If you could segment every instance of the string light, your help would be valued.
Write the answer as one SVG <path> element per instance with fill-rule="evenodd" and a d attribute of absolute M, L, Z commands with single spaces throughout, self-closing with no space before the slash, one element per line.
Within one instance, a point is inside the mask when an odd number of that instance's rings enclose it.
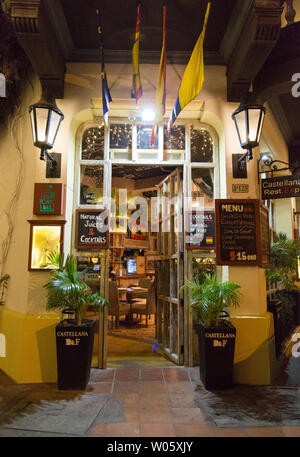
<path fill-rule="evenodd" d="M 213 140 L 210 134 L 206 130 L 200 129 L 201 130 L 191 128 L 191 162 L 211 162 L 213 159 Z"/>
<path fill-rule="evenodd" d="M 86 130 L 83 135 L 82 144 L 82 160 L 103 160 L 104 156 L 104 125 L 99 127 L 93 127 Z"/>
<path fill-rule="evenodd" d="M 185 150 L 185 127 L 183 126 L 177 125 L 179 126 L 174 125 L 171 130 L 169 135 L 166 127 L 164 127 L 164 149 L 167 150 Z"/>

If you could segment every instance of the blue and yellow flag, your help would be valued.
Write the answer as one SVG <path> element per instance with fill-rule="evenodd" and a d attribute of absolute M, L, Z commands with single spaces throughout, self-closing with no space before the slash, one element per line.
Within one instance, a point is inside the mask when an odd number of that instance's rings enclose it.
<path fill-rule="evenodd" d="M 156 115 L 155 122 L 152 129 L 151 141 L 150 145 L 153 146 L 157 131 L 157 124 L 165 113 L 166 89 L 166 44 L 165 46 L 166 40 L 166 8 L 164 5 L 163 10 L 163 35 L 162 46 L 159 71 L 157 83 L 156 94 Z"/>
<path fill-rule="evenodd" d="M 141 4 L 139 4 L 137 8 L 137 17 L 136 26 L 135 41 L 133 46 L 132 55 L 133 74 L 132 89 L 132 98 L 136 98 L 136 103 L 137 105 L 142 96 L 142 88 L 139 67 L 139 50 L 140 32 L 141 10 Z"/>
<path fill-rule="evenodd" d="M 168 124 L 168 132 L 171 128 L 182 109 L 196 97 L 201 91 L 204 81 L 204 57 L 203 46 L 207 23 L 211 6 L 211 2 L 208 2 L 202 31 L 197 41 L 181 81 L 177 99 L 176 99 Z"/>
<path fill-rule="evenodd" d="M 104 52 L 103 33 L 102 28 L 100 24 L 99 17 L 99 11 L 98 9 L 96 10 L 98 17 L 98 31 L 99 41 L 101 52 L 101 68 L 102 90 L 102 94 L 103 114 L 104 121 L 107 127 L 108 124 L 108 120 L 109 104 L 112 100 L 108 86 L 106 73 L 105 69 L 104 58 Z"/>

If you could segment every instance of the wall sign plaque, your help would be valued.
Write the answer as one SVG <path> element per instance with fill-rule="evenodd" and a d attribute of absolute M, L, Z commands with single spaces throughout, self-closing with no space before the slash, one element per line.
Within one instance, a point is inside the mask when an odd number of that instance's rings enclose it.
<path fill-rule="evenodd" d="M 105 217 L 104 210 L 94 210 L 78 209 L 76 212 L 76 220 L 75 241 L 75 245 L 76 249 L 88 251 L 92 250 L 107 249 L 109 248 L 109 231 L 108 227 L 107 216 Z"/>
<path fill-rule="evenodd" d="M 300 196 L 300 175 L 281 176 L 280 177 L 261 179 L 261 188 L 262 200 L 275 199 L 287 198 Z"/>
<path fill-rule="evenodd" d="M 203 249 L 213 249 L 215 246 L 215 212 L 213 211 L 198 212 L 194 211 L 186 212 L 186 225 L 187 229 L 185 243 L 186 241 L 186 249 L 192 250 Z"/>
<path fill-rule="evenodd" d="M 267 257 L 265 253 L 263 260 L 262 247 L 260 201 L 256 199 L 226 199 L 222 200 L 216 200 L 216 240 L 217 252 L 216 261 L 217 265 L 242 266 L 262 266 Z M 266 245 L 263 251 L 266 253 Z M 266 233 L 266 226 L 263 232 Z"/>
<path fill-rule="evenodd" d="M 235 193 L 248 193 L 249 191 L 249 184 L 232 184 L 232 192 Z"/>
<path fill-rule="evenodd" d="M 59 216 L 64 214 L 64 206 L 65 202 L 64 193 L 64 185 L 56 183 L 35 183 L 34 188 L 34 201 L 33 214 L 41 216 L 45 215 L 46 216 Z"/>

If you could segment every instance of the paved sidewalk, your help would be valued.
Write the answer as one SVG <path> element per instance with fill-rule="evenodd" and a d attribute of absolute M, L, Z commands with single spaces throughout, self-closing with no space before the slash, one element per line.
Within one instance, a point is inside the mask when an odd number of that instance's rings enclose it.
<path fill-rule="evenodd" d="M 19 385 L 11 383 L 5 376 L 0 377 L 0 437 L 58 437 L 62 436 L 77 437 L 300 437 L 300 391 L 297 387 L 237 386 L 227 391 L 213 392 L 206 391 L 200 381 L 198 368 L 166 367 L 125 369 L 113 368 L 105 370 L 92 369 L 90 382 L 85 391 L 58 391 L 56 384 L 29 384 Z"/>

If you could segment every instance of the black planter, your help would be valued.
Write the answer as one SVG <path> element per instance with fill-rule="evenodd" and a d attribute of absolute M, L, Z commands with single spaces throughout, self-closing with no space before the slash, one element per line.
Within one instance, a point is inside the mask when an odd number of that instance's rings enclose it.
<path fill-rule="evenodd" d="M 224 321 L 218 326 L 213 327 L 202 324 L 195 324 L 195 329 L 198 335 L 199 347 L 200 369 L 200 377 L 204 385 L 207 390 L 219 390 L 233 388 L 232 376 L 233 378 L 233 366 L 235 345 L 236 333 L 236 329 L 233 325 L 226 321 Z"/>
<path fill-rule="evenodd" d="M 75 390 L 84 390 L 89 380 L 91 367 L 93 348 L 94 336 L 96 320 L 91 320 L 85 321 L 79 326 L 75 325 L 73 320 L 62 320 L 56 327 L 57 366 L 58 374 L 58 388 L 64 390 L 72 389 Z"/>

